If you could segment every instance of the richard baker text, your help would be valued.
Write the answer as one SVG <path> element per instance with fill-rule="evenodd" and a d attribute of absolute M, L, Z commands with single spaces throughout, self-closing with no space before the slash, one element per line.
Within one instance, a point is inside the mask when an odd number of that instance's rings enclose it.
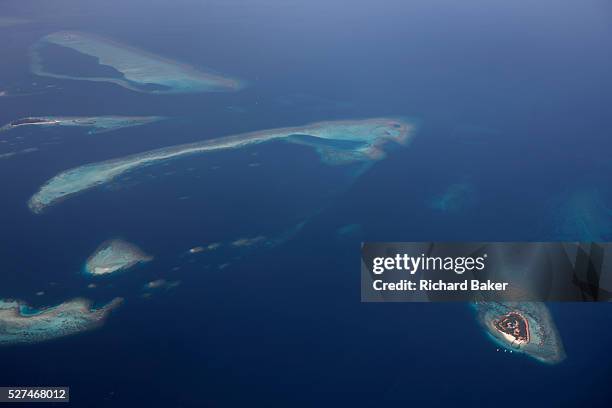
<path fill-rule="evenodd" d="M 475 279 L 469 280 L 465 280 L 461 282 L 445 282 L 441 280 L 436 281 L 423 279 L 416 281 L 412 281 L 404 279 L 397 282 L 385 282 L 382 280 L 378 279 L 373 281 L 373 289 L 377 291 L 463 291 L 506 291 L 508 287 L 508 282 L 495 282 L 490 280 L 480 281 Z"/>

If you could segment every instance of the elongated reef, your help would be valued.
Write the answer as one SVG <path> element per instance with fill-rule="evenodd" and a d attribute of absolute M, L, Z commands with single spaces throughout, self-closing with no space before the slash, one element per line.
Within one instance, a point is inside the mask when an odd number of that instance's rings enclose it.
<path fill-rule="evenodd" d="M 165 119 L 163 116 L 40 116 L 38 117 L 27 117 L 16 120 L 0 127 L 0 132 L 28 126 L 51 127 L 57 126 L 80 127 L 91 129 L 90 134 L 106 132 L 128 127 L 138 126 L 159 121 Z"/>
<path fill-rule="evenodd" d="M 105 38 L 82 32 L 61 31 L 44 36 L 32 46 L 30 51 L 31 63 L 30 67 L 32 72 L 37 75 L 52 78 L 114 83 L 125 88 L 139 92 L 164 94 L 169 93 L 191 93 L 223 91 L 237 91 L 244 86 L 243 82 L 223 75 L 199 69 Z M 80 76 L 76 74 L 51 72 L 46 68 L 41 51 L 48 44 L 69 48 L 82 54 L 97 58 L 100 65 L 110 66 L 120 73 L 122 77 L 104 76 Z"/>
<path fill-rule="evenodd" d="M 309 146 L 315 149 L 324 162 L 335 165 L 363 161 L 375 161 L 384 158 L 388 144 L 406 144 L 414 133 L 415 127 L 412 123 L 400 120 L 384 118 L 371 119 L 319 122 L 303 126 L 272 129 L 206 140 L 199 142 L 162 148 L 106 161 L 83 165 L 60 173 L 44 184 L 29 200 L 28 206 L 35 213 L 40 213 L 47 207 L 76 194 L 109 182 L 123 174 L 141 167 L 150 166 L 185 156 L 222 150 L 237 149 L 252 145 L 275 141 L 282 141 Z"/>

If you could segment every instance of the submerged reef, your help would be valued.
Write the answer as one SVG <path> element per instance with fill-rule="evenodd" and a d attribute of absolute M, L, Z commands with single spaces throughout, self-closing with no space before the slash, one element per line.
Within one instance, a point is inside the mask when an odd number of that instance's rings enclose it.
<path fill-rule="evenodd" d="M 348 243 L 360 242 L 364 241 L 365 232 L 363 226 L 360 224 L 353 223 L 355 224 L 350 224 L 344 225 L 336 229 L 335 234 L 336 241 Z"/>
<path fill-rule="evenodd" d="M 16 156 L 35 152 L 39 150 L 38 148 L 26 148 L 26 149 L 15 151 L 3 153 L 0 153 L 0 160 L 10 158 Z"/>
<path fill-rule="evenodd" d="M 0 16 L 0 28 L 6 27 L 10 27 L 23 24 L 31 23 L 32 21 L 33 20 L 23 19 L 23 18 Z"/>
<path fill-rule="evenodd" d="M 612 239 L 612 204 L 606 201 L 605 196 L 597 189 L 584 189 L 565 194 L 554 202 L 552 206 L 554 209 L 555 216 L 553 220 L 555 233 L 554 239 L 570 241 L 606 241 Z"/>
<path fill-rule="evenodd" d="M 181 281 L 168 281 L 165 279 L 156 279 L 158 280 L 151 281 L 145 284 L 143 288 L 143 289 L 147 290 L 166 289 L 166 290 L 174 288 L 180 285 Z"/>
<path fill-rule="evenodd" d="M 139 263 L 147 262 L 154 259 L 145 253 L 138 247 L 128 242 L 119 239 L 115 239 L 104 242 L 87 261 L 85 266 L 85 270 L 88 274 L 95 275 L 104 275 L 119 271 L 128 269 L 133 266 Z"/>
<path fill-rule="evenodd" d="M 167 147 L 107 161 L 88 164 L 65 171 L 52 178 L 31 197 L 28 203 L 29 208 L 35 213 L 41 213 L 45 208 L 73 195 L 109 182 L 121 175 L 139 168 L 190 155 L 223 150 L 236 149 L 272 141 L 283 141 L 313 147 L 326 164 L 344 164 L 358 162 L 371 162 L 385 157 L 385 150 L 390 142 L 397 144 L 407 144 L 416 127 L 409 122 L 385 118 L 375 119 L 320 122 L 298 127 L 278 128 L 207 140 L 194 143 Z"/>
<path fill-rule="evenodd" d="M 113 83 L 128 89 L 140 92 L 160 94 L 175 93 L 191 93 L 239 90 L 243 85 L 240 81 L 214 73 L 201 70 L 119 43 L 93 35 L 84 33 L 63 31 L 50 34 L 40 39 L 31 49 L 31 70 L 35 75 L 54 78 Z M 97 58 L 100 65 L 110 66 L 120 73 L 122 77 L 90 77 L 49 72 L 45 69 L 40 50 L 48 44 L 65 47 L 86 55 Z"/>
<path fill-rule="evenodd" d="M 460 183 L 452 184 L 443 192 L 432 199 L 429 204 L 432 209 L 444 212 L 452 213 L 467 209 L 473 205 L 475 200 L 475 189 L 471 183 L 467 182 L 462 182 Z"/>
<path fill-rule="evenodd" d="M 264 243 L 266 241 L 266 237 L 261 235 L 258 236 L 250 238 L 241 238 L 234 241 L 230 244 L 234 247 L 248 247 Z"/>
<path fill-rule="evenodd" d="M 0 132 L 14 129 L 19 127 L 30 126 L 50 127 L 57 126 L 81 127 L 90 128 L 89 134 L 102 133 L 128 127 L 138 126 L 159 121 L 165 119 L 165 117 L 159 116 L 101 116 L 79 117 L 44 116 L 40 117 L 28 117 L 17 120 L 0 127 Z"/>
<path fill-rule="evenodd" d="M 197 254 L 206 251 L 213 251 L 219 248 L 222 245 L 219 243 L 212 243 L 205 246 L 197 246 L 190 248 L 187 252 L 187 253 L 192 254 Z"/>
<path fill-rule="evenodd" d="M 536 302 L 478 302 L 473 305 L 477 313 L 477 319 L 492 340 L 501 347 L 512 351 L 525 354 L 541 362 L 549 364 L 556 364 L 565 359 L 565 353 L 563 345 L 549 310 L 544 303 Z"/>
<path fill-rule="evenodd" d="M 102 325 L 110 311 L 119 306 L 122 302 L 122 298 L 116 298 L 102 307 L 94 309 L 89 300 L 77 298 L 50 308 L 40 310 L 32 309 L 24 303 L 16 301 L 6 301 L 0 300 L 0 345 L 7 345 L 33 343 L 54 339 L 93 329 Z"/>

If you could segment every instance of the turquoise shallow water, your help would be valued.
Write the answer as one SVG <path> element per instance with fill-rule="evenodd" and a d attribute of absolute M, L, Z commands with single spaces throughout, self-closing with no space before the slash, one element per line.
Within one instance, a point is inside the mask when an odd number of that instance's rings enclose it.
<path fill-rule="evenodd" d="M 90 3 L 62 0 L 48 5 L 5 1 L 1 13 L 29 17 L 37 22 L 0 29 L 4 38 L 0 86 L 10 97 L 0 97 L 0 124 L 31 115 L 162 115 L 171 120 L 89 136 L 79 128 L 17 129 L 1 134 L 0 153 L 38 149 L 0 160 L 0 224 L 0 296 L 27 300 L 34 309 L 84 295 L 101 304 L 119 295 L 127 299 L 99 330 L 38 345 L 0 349 L 0 356 L 10 369 L 0 373 L 0 384 L 71 385 L 75 406 L 286 406 L 475 405 L 516 406 L 516 401 L 498 398 L 505 379 L 514 377 L 531 404 L 608 406 L 610 311 L 608 305 L 550 305 L 569 358 L 558 366 L 545 366 L 524 357 L 501 352 L 484 334 L 467 305 L 359 304 L 359 241 L 610 239 L 609 109 L 611 102 L 608 7 L 598 2 L 483 3 L 479 2 L 325 2 L 179 2 Z M 421 122 L 415 140 L 359 174 L 354 166 L 328 166 L 309 146 L 279 143 L 180 159 L 124 175 L 106 186 L 75 196 L 35 217 L 25 203 L 46 180 L 66 169 L 162 147 L 252 131 L 330 120 L 383 116 L 412 117 Z M 115 38 L 151 52 L 247 80 L 248 88 L 233 94 L 147 95 L 109 84 L 39 78 L 29 74 L 28 47 L 42 36 L 60 30 L 78 30 Z M 156 259 L 113 277 L 94 280 L 80 273 L 86 259 L 105 239 L 126 238 Z M 60 71 L 93 72 L 80 57 L 65 52 L 50 62 Z M 160 279 L 182 282 L 179 286 L 154 292 L 142 289 L 146 283 Z M 221 242 L 215 251 L 188 254 L 190 248 Z M 258 245 L 235 247 L 239 239 L 252 239 Z M 430 206 L 438 197 L 447 197 L 441 209 Z M 452 186 L 468 184 L 456 195 Z"/>

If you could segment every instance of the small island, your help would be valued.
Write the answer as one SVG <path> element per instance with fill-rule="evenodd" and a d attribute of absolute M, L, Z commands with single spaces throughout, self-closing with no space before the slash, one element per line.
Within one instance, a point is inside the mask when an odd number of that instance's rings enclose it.
<path fill-rule="evenodd" d="M 97 248 L 95 252 L 89 257 L 84 268 L 86 273 L 95 276 L 112 274 L 112 273 L 128 269 L 137 264 L 151 261 L 153 258 L 145 253 L 135 245 L 120 239 L 113 239 L 105 242 Z"/>
<path fill-rule="evenodd" d="M 85 116 L 81 117 L 77 116 L 72 117 L 68 116 L 42 116 L 40 117 L 27 117 L 13 121 L 6 125 L 0 127 L 0 132 L 7 131 L 24 126 L 35 126 L 46 127 L 61 126 L 89 128 L 89 134 L 93 134 L 107 132 L 123 128 L 143 125 L 166 119 L 165 117 L 159 116 Z"/>
<path fill-rule="evenodd" d="M 519 353 L 523 353 L 541 362 L 549 364 L 555 364 L 564 360 L 566 356 L 562 342 L 553 319 L 548 309 L 544 303 L 536 302 L 477 302 L 474 306 L 477 312 L 478 321 L 486 331 L 490 338 L 502 348 Z"/>
<path fill-rule="evenodd" d="M 42 124 L 55 123 L 55 121 L 53 121 L 43 118 L 28 117 L 11 122 L 9 126 L 14 127 L 21 125 L 34 124 Z"/>
<path fill-rule="evenodd" d="M 529 321 L 518 311 L 513 311 L 499 317 L 501 318 L 492 322 L 493 327 L 503 336 L 509 341 L 512 346 L 519 346 L 530 342 Z"/>

